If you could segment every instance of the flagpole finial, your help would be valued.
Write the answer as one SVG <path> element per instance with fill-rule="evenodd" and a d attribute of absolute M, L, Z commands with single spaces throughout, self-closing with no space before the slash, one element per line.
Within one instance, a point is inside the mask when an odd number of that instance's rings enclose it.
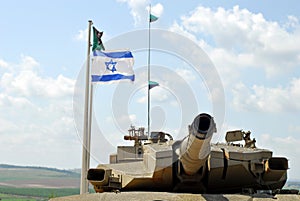
<path fill-rule="evenodd" d="M 92 20 L 88 20 L 88 21 L 92 26 L 93 22 Z"/>

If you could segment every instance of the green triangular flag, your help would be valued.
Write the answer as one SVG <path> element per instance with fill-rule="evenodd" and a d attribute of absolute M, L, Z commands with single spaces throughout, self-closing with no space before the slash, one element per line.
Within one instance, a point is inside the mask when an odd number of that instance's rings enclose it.
<path fill-rule="evenodd" d="M 154 22 L 159 19 L 158 18 L 158 17 L 155 16 L 150 13 L 150 22 Z"/>
<path fill-rule="evenodd" d="M 93 44 L 92 48 L 93 52 L 95 50 L 105 50 L 104 46 L 102 42 L 101 38 L 103 34 L 103 32 L 98 31 L 94 26 L 93 29 Z"/>
<path fill-rule="evenodd" d="M 149 81 L 149 90 L 157 86 L 159 86 L 159 83 L 154 81 Z"/>

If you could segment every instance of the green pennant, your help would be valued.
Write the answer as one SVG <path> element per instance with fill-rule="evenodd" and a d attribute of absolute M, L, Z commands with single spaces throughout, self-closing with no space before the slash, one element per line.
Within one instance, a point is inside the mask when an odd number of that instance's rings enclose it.
<path fill-rule="evenodd" d="M 152 22 L 156 22 L 154 21 L 158 20 L 158 17 L 155 16 L 150 13 L 150 23 Z"/>
<path fill-rule="evenodd" d="M 93 44 L 92 48 L 93 52 L 95 50 L 105 50 L 104 46 L 102 42 L 101 38 L 103 34 L 103 32 L 98 31 L 94 26 L 93 29 Z"/>
<path fill-rule="evenodd" d="M 154 81 L 149 81 L 149 90 L 157 86 L 159 86 L 159 83 Z"/>

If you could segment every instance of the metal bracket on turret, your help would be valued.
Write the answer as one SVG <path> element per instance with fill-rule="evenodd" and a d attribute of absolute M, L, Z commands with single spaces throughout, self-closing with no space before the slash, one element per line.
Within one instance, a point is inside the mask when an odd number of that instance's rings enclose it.
<path fill-rule="evenodd" d="M 116 190 L 116 189 L 119 190 L 121 189 L 122 177 L 120 175 L 114 176 L 113 174 L 110 176 L 109 177 L 108 189 L 109 188 Z"/>

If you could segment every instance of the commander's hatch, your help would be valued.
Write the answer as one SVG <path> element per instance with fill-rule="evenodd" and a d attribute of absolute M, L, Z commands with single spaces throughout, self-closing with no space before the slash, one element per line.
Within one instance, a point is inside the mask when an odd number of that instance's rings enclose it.
<path fill-rule="evenodd" d="M 255 143 L 256 141 L 254 137 L 252 141 L 250 137 L 251 133 L 252 132 L 248 131 L 246 132 L 242 130 L 236 130 L 232 131 L 228 131 L 226 134 L 226 135 L 225 139 L 227 143 L 235 145 L 240 146 L 240 144 L 234 144 L 233 142 L 241 141 L 244 140 L 245 142 L 244 148 L 245 147 L 252 148 L 256 148 Z"/>

